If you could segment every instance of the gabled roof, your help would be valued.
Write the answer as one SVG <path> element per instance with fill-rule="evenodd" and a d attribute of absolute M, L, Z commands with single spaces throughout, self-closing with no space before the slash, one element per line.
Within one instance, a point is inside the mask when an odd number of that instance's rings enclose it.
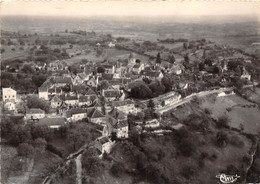
<path fill-rule="evenodd" d="M 78 74 L 77 74 L 82 80 L 86 78 L 87 77 L 89 77 L 83 72 Z"/>
<path fill-rule="evenodd" d="M 75 108 L 68 110 L 66 113 L 66 117 L 72 117 L 72 115 L 84 113 L 87 113 L 86 109 L 80 108 Z"/>
<path fill-rule="evenodd" d="M 102 112 L 97 109 L 93 110 L 89 115 L 89 117 L 92 119 L 98 118 L 101 118 L 105 117 L 102 113 Z"/>
<path fill-rule="evenodd" d="M 102 76 L 101 80 L 112 80 L 114 76 L 114 74 L 103 73 Z"/>
<path fill-rule="evenodd" d="M 140 64 L 136 64 L 132 67 L 135 68 L 140 68 L 141 65 Z"/>
<path fill-rule="evenodd" d="M 46 112 L 39 108 L 32 108 L 28 110 L 27 113 L 28 114 L 43 114 Z"/>
<path fill-rule="evenodd" d="M 118 121 L 117 126 L 117 128 L 120 128 L 128 126 L 128 121 L 126 120 L 121 120 L 123 121 Z"/>
<path fill-rule="evenodd" d="M 160 72 L 146 70 L 142 70 L 140 74 L 141 75 L 152 77 L 159 77 L 160 73 Z"/>
<path fill-rule="evenodd" d="M 9 94 L 7 93 L 12 93 L 16 92 L 14 89 L 10 88 L 2 88 L 2 93 Z"/>
<path fill-rule="evenodd" d="M 113 67 L 113 65 L 109 64 L 103 64 L 102 66 L 106 69 L 112 69 Z"/>
<path fill-rule="evenodd" d="M 118 90 L 105 90 L 104 92 L 104 96 L 105 98 L 120 97 L 121 96 L 121 92 Z"/>
<path fill-rule="evenodd" d="M 52 126 L 59 125 L 65 125 L 66 123 L 66 119 L 64 118 L 42 118 L 42 120 L 41 118 L 37 124 L 42 125 Z"/>
<path fill-rule="evenodd" d="M 87 95 L 96 95 L 96 93 L 90 88 L 89 88 L 86 94 Z"/>
<path fill-rule="evenodd" d="M 65 101 L 70 100 L 78 100 L 78 98 L 79 97 L 75 96 L 66 95 L 65 97 Z"/>
<path fill-rule="evenodd" d="M 92 107 L 102 107 L 102 105 L 100 101 L 98 100 L 97 99 Z"/>
<path fill-rule="evenodd" d="M 127 100 L 123 101 L 114 101 L 110 102 L 112 103 L 112 106 L 117 107 L 118 106 L 122 106 L 130 104 L 134 104 L 134 102 L 130 100 Z"/>
<path fill-rule="evenodd" d="M 102 145 L 110 141 L 109 140 L 107 137 L 104 136 L 99 138 L 96 140 L 102 144 Z"/>
<path fill-rule="evenodd" d="M 57 76 L 59 77 L 55 77 L 54 81 L 56 82 L 54 83 L 62 83 L 65 84 L 63 83 L 68 84 L 72 84 L 72 81 L 70 77 L 61 77 Z"/>
<path fill-rule="evenodd" d="M 61 102 L 62 100 L 59 96 L 55 95 L 51 100 L 51 101 L 56 102 Z"/>
<path fill-rule="evenodd" d="M 109 115 L 116 119 L 121 120 L 128 118 L 127 117 L 127 115 L 121 111 L 116 109 L 117 108 L 113 108 L 109 113 Z"/>

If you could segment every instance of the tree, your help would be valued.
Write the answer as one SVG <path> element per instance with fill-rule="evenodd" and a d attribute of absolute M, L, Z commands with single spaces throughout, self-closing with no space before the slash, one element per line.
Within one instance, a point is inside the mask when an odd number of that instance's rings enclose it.
<path fill-rule="evenodd" d="M 143 119 L 145 116 L 146 115 L 142 112 L 138 112 L 137 115 L 137 116 L 139 120 L 143 120 Z"/>
<path fill-rule="evenodd" d="M 200 62 L 199 65 L 199 70 L 201 71 L 205 69 L 205 64 L 202 62 Z"/>
<path fill-rule="evenodd" d="M 204 62 L 205 65 L 212 66 L 213 62 L 214 61 L 210 58 L 206 58 Z"/>
<path fill-rule="evenodd" d="M 151 108 L 152 109 L 156 108 L 155 107 L 155 105 L 152 99 L 150 99 L 147 106 Z"/>
<path fill-rule="evenodd" d="M 229 140 L 229 139 L 228 135 L 224 132 L 220 131 L 222 132 L 218 132 L 216 135 L 216 144 L 220 147 L 225 147 L 227 144 Z"/>
<path fill-rule="evenodd" d="M 27 143 L 21 143 L 20 145 L 19 143 L 18 151 L 18 155 L 22 156 L 29 157 L 29 158 L 34 156 L 34 150 L 33 146 L 32 146 Z"/>
<path fill-rule="evenodd" d="M 213 73 L 215 74 L 219 74 L 220 72 L 220 70 L 218 66 L 215 66 L 213 69 Z"/>
<path fill-rule="evenodd" d="M 36 139 L 41 138 L 46 140 L 50 140 L 50 139 L 52 135 L 51 129 L 46 125 L 32 125 L 31 130 L 31 134 L 33 139 Z"/>
<path fill-rule="evenodd" d="M 34 142 L 34 147 L 41 152 L 44 151 L 45 151 L 46 147 L 47 147 L 47 143 L 45 139 L 43 138 L 37 138 Z"/>
<path fill-rule="evenodd" d="M 133 97 L 138 98 L 151 98 L 152 96 L 152 92 L 150 88 L 145 84 L 140 84 L 139 86 L 135 86 L 131 88 L 131 92 L 130 93 Z"/>
<path fill-rule="evenodd" d="M 168 62 L 172 64 L 175 62 L 175 58 L 173 54 L 172 54 L 168 56 Z"/>
<path fill-rule="evenodd" d="M 158 53 L 156 59 L 156 63 L 161 64 L 161 58 L 160 53 Z"/>
<path fill-rule="evenodd" d="M 4 87 L 9 87 L 13 84 L 12 83 L 9 79 L 2 79 L 1 82 L 1 86 Z"/>
<path fill-rule="evenodd" d="M 32 82 L 38 87 L 39 87 L 46 81 L 47 77 L 44 75 L 36 75 L 32 76 Z"/>
<path fill-rule="evenodd" d="M 101 81 L 101 82 L 98 86 L 98 90 L 104 90 L 108 88 L 109 86 L 109 85 L 108 81 L 104 80 L 105 81 Z"/>
<path fill-rule="evenodd" d="M 227 128 L 230 121 L 230 119 L 225 115 L 221 116 L 220 116 L 216 122 L 217 129 L 218 128 Z"/>
<path fill-rule="evenodd" d="M 21 70 L 26 73 L 33 73 L 34 71 L 32 67 L 28 64 L 24 64 Z"/>
<path fill-rule="evenodd" d="M 26 126 L 21 125 L 17 125 L 15 126 L 14 127 L 12 132 L 11 143 L 14 145 L 18 145 L 16 144 L 28 142 L 32 140 L 31 131 L 30 133 L 30 128 Z"/>
<path fill-rule="evenodd" d="M 136 63 L 140 64 L 141 62 L 141 60 L 140 59 L 136 59 Z"/>
<path fill-rule="evenodd" d="M 86 175 L 95 176 L 101 169 L 102 165 L 99 158 L 97 156 L 98 154 L 94 148 L 88 148 L 82 155 L 82 167 L 84 168 L 84 172 Z"/>
<path fill-rule="evenodd" d="M 64 91 L 66 93 L 70 92 L 71 88 L 70 85 L 66 84 L 63 88 L 62 86 L 62 91 Z"/>
<path fill-rule="evenodd" d="M 113 175 L 117 177 L 121 176 L 121 175 L 123 172 L 125 168 L 124 167 L 123 163 L 121 162 L 115 162 L 112 166 L 110 170 Z"/>
<path fill-rule="evenodd" d="M 165 91 L 165 86 L 159 81 L 157 80 L 149 84 L 149 87 L 153 93 L 153 96 L 157 96 L 164 93 Z"/>
<path fill-rule="evenodd" d="M 168 92 L 172 90 L 173 85 L 173 81 L 171 77 L 167 75 L 163 77 L 161 81 L 161 82 L 165 87 L 165 91 Z"/>
<path fill-rule="evenodd" d="M 189 63 L 190 59 L 187 53 L 184 57 L 184 61 L 187 63 Z"/>
<path fill-rule="evenodd" d="M 188 45 L 187 42 L 185 42 L 183 43 L 183 47 L 186 51 L 188 49 Z"/>
<path fill-rule="evenodd" d="M 104 73 L 105 72 L 105 68 L 101 66 L 100 65 L 97 69 L 97 72 L 100 73 Z"/>
<path fill-rule="evenodd" d="M 27 100 L 27 104 L 28 108 L 39 108 L 45 111 L 45 112 L 49 112 L 50 108 L 50 103 L 44 100 L 39 98 L 35 95 L 31 95 L 33 96 L 28 96 Z"/>

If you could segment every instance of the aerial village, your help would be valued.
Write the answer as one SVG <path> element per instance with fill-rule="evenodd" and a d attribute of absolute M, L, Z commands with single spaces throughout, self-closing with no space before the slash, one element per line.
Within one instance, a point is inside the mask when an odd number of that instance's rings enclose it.
<path fill-rule="evenodd" d="M 174 64 L 168 64 L 164 66 L 157 61 L 155 65 L 150 65 L 135 58 L 134 54 L 130 52 L 127 62 L 123 63 L 106 61 L 101 63 L 88 63 L 80 66 L 74 73 L 69 70 L 69 65 L 62 61 L 55 61 L 43 66 L 34 66 L 40 70 L 44 70 L 51 71 L 51 75 L 47 79 L 38 89 L 38 92 L 33 94 L 32 100 L 37 97 L 50 105 L 50 109 L 32 108 L 28 107 L 28 103 L 25 99 L 27 95 L 18 94 L 13 88 L 3 88 L 2 93 L 4 109 L 4 113 L 19 114 L 24 114 L 24 119 L 26 123 L 32 122 L 38 124 L 44 124 L 53 129 L 58 129 L 67 123 L 81 121 L 91 122 L 103 126 L 102 135 L 96 139 L 97 147 L 101 154 L 110 152 L 116 141 L 111 139 L 113 134 L 120 139 L 128 138 L 128 132 L 129 128 L 128 117 L 129 114 L 140 117 L 135 123 L 139 128 L 140 133 L 146 129 L 160 127 L 160 121 L 161 109 L 169 110 L 184 98 L 191 94 L 187 89 L 197 89 L 194 91 L 199 92 L 199 81 L 212 79 L 216 77 L 221 78 L 220 81 L 224 86 L 230 78 L 227 74 L 228 69 L 226 60 L 222 59 L 215 63 L 211 64 L 207 67 L 217 70 L 214 74 L 205 71 L 205 66 L 201 66 L 197 67 L 193 66 L 188 70 L 192 73 L 185 72 L 183 62 L 184 58 L 176 59 Z M 163 78 L 168 83 L 166 75 L 173 75 L 178 82 L 179 86 L 170 86 L 169 92 L 160 95 L 151 99 L 139 100 L 132 97 L 134 84 L 147 80 L 150 83 L 157 82 L 161 82 Z M 250 81 L 251 77 L 243 66 L 241 70 L 240 78 Z M 152 116 L 146 120 L 144 117 L 144 111 L 148 108 L 152 108 L 156 116 Z M 157 130 L 153 132 L 163 135 L 163 131 Z M 139 93 L 146 93 L 144 89 L 139 89 Z M 110 47 L 114 46 L 111 42 L 107 45 Z M 158 53 L 157 59 L 158 61 L 160 56 Z M 154 87 L 160 88 L 160 85 Z"/>

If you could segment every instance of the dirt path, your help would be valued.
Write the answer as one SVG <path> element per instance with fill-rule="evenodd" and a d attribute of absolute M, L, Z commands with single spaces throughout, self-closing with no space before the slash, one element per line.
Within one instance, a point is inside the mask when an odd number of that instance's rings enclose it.
<path fill-rule="evenodd" d="M 78 157 L 77 156 L 75 160 L 76 164 L 76 178 L 77 176 L 76 180 L 76 184 L 82 184 L 82 162 L 81 164 L 82 159 L 82 155 L 81 153 Z"/>

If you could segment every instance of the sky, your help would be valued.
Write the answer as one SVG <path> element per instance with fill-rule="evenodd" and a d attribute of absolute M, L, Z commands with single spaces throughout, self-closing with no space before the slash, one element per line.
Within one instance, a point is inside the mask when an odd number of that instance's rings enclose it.
<path fill-rule="evenodd" d="M 192 1 L 188 2 L 174 1 L 152 1 L 154 2 L 148 0 L 144 1 L 121 1 L 117 0 L 105 1 L 91 1 L 79 2 L 79 0 L 69 1 L 37 1 L 22 1 L 4 0 L 6 1 L 1 3 L 1 15 L 23 15 L 46 16 L 96 16 L 103 15 L 120 16 L 124 15 L 129 16 L 157 16 L 161 15 L 165 16 L 170 15 L 192 15 L 190 16 L 199 15 L 256 15 L 260 18 L 260 2 L 221 2 L 217 1 L 211 2 Z"/>

